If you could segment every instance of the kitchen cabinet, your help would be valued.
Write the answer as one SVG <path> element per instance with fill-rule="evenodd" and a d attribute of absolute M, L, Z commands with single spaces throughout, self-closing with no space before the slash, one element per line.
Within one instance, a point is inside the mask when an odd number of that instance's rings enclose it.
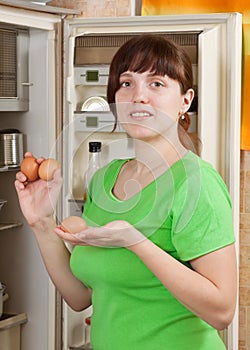
<path fill-rule="evenodd" d="M 202 157 L 210 161 L 219 171 L 227 183 L 233 200 L 234 210 L 235 231 L 238 236 L 239 170 L 240 95 L 241 41 L 241 16 L 237 13 L 225 14 L 144 17 L 111 18 L 74 18 L 75 11 L 28 4 L 24 2 L 0 1 L 0 23 L 22 27 L 29 31 L 28 67 L 29 79 L 29 110 L 21 112 L 0 112 L 0 128 L 17 128 L 25 135 L 24 150 L 31 150 L 36 156 L 55 157 L 63 164 L 64 184 L 61 200 L 57 209 L 57 219 L 69 216 L 74 205 L 79 199 L 79 184 L 72 181 L 85 171 L 76 165 L 85 156 L 83 144 L 84 130 L 76 130 L 75 115 L 77 108 L 78 91 L 75 85 L 75 44 L 77 40 L 93 37 L 134 35 L 143 32 L 154 32 L 171 34 L 196 33 L 198 37 L 197 67 L 198 109 L 197 131 L 203 142 Z M 6 304 L 6 311 L 10 313 L 27 313 L 28 321 L 23 330 L 22 339 L 22 348 L 26 350 L 66 350 L 84 340 L 84 319 L 92 310 L 79 313 L 74 312 L 63 302 L 49 279 L 33 234 L 21 214 L 13 185 L 15 172 L 1 172 L 0 197 L 7 199 L 9 204 L 0 214 L 7 218 L 18 220 L 22 226 L 0 231 L 0 280 L 6 283 L 10 299 Z M 237 311 L 233 324 L 223 335 L 228 349 L 238 350 L 238 316 Z"/>

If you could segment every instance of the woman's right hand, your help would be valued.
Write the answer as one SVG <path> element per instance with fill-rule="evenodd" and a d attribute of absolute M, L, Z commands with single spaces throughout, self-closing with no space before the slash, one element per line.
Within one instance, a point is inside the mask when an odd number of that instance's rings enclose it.
<path fill-rule="evenodd" d="M 31 226 L 40 220 L 44 218 L 49 217 L 53 214 L 59 195 L 63 181 L 60 174 L 60 169 L 55 171 L 52 181 L 47 181 L 49 182 L 39 179 L 32 182 L 28 182 L 26 177 L 21 171 L 16 174 L 15 186 L 18 196 L 21 209 L 27 221 Z M 28 152 L 24 154 L 26 158 L 32 156 L 32 153 Z M 44 158 L 38 158 L 37 161 L 40 165 L 44 160 Z"/>

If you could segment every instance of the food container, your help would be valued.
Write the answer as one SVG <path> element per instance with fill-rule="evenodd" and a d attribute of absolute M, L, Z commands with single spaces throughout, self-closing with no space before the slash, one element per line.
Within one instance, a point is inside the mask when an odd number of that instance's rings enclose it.
<path fill-rule="evenodd" d="M 0 166 L 3 167 L 7 166 L 8 167 L 17 167 L 20 165 L 21 161 L 23 158 L 23 135 L 19 130 L 15 129 L 2 129 L 4 130 L 0 130 Z"/>

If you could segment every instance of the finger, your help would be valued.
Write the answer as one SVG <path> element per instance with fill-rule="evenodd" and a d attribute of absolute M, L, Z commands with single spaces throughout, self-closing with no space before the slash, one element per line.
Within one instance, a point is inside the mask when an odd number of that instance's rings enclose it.
<path fill-rule="evenodd" d="M 67 239 L 67 236 L 72 235 L 72 234 L 68 232 L 66 234 L 62 229 L 61 230 L 59 226 L 57 226 L 54 228 L 54 232 L 59 236 L 63 238 L 66 237 Z"/>
<path fill-rule="evenodd" d="M 104 227 L 112 229 L 126 229 L 131 228 L 131 223 L 130 225 L 127 221 L 123 220 L 117 220 L 110 222 L 105 225 L 104 226 Z"/>
<path fill-rule="evenodd" d="M 69 243 L 74 244 L 79 243 L 79 239 L 78 239 L 72 234 L 68 232 L 66 233 L 63 231 L 58 227 L 57 226 L 54 230 L 54 231 L 59 237 L 65 241 L 67 241 Z"/>
<path fill-rule="evenodd" d="M 17 191 L 21 191 L 21 190 L 25 189 L 25 187 L 24 183 L 21 182 L 17 180 L 14 182 L 15 187 Z"/>
<path fill-rule="evenodd" d="M 33 156 L 32 152 L 26 151 L 28 152 L 25 152 L 24 156 L 26 157 L 30 157 Z"/>
<path fill-rule="evenodd" d="M 69 233 L 67 235 L 61 234 L 63 233 L 56 231 L 58 230 L 54 230 L 54 233 L 61 239 L 66 242 L 71 244 L 75 244 L 75 239 L 73 239 Z"/>
<path fill-rule="evenodd" d="M 18 172 L 17 172 L 16 176 L 16 180 L 17 180 L 24 183 L 25 182 L 27 181 L 27 177 L 20 171 Z"/>
<path fill-rule="evenodd" d="M 46 159 L 43 157 L 38 157 L 40 158 L 36 158 L 37 163 L 40 164 Z"/>

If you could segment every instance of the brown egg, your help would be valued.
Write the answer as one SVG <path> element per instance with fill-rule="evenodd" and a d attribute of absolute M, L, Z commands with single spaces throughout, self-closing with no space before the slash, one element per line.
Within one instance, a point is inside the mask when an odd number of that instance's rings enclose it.
<path fill-rule="evenodd" d="M 76 216 L 69 216 L 63 220 L 60 226 L 59 226 L 61 230 L 65 231 L 63 232 L 72 233 L 70 234 L 78 233 L 82 231 L 87 228 L 87 224 L 86 224 L 85 220 L 80 217 Z"/>
<path fill-rule="evenodd" d="M 23 159 L 21 163 L 21 172 L 26 176 L 28 181 L 34 181 L 38 179 L 39 178 L 38 173 L 39 165 L 37 162 L 35 157 L 30 156 Z"/>
<path fill-rule="evenodd" d="M 46 181 L 49 181 L 53 179 L 54 172 L 61 167 L 58 161 L 54 159 L 50 158 L 49 158 L 45 160 L 40 164 L 38 172 L 40 178 Z"/>

